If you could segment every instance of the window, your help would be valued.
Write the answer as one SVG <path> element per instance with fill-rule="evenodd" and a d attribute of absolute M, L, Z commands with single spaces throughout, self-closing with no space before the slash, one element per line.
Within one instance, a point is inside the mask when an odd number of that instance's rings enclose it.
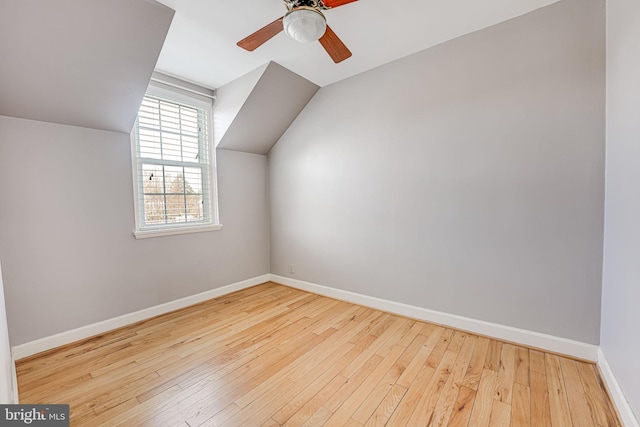
<path fill-rule="evenodd" d="M 136 202 L 136 238 L 142 238 L 220 229 L 217 212 L 214 159 L 215 153 L 211 148 L 210 125 L 212 108 L 211 103 L 155 86 L 150 86 L 140 108 L 132 136 L 132 146 Z"/>

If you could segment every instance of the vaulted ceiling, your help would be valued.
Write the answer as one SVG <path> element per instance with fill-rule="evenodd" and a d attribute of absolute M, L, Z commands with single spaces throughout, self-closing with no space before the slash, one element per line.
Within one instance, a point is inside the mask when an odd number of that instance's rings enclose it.
<path fill-rule="evenodd" d="M 282 15 L 286 10 L 281 0 L 212 1 L 208 0 L 119 0 L 99 1 L 75 0 L 7 0 L 0 2 L 0 115 L 122 132 L 131 131 L 142 98 L 154 69 L 218 91 L 218 140 L 220 147 L 264 154 L 271 148 L 319 87 L 338 81 L 451 39 L 526 13 L 558 0 L 407 0 L 400 2 L 361 0 L 326 11 L 328 23 L 353 52 L 352 57 L 338 64 L 334 63 L 318 43 L 300 44 L 281 33 L 251 53 L 236 46 L 236 42 Z"/>
<path fill-rule="evenodd" d="M 353 53 L 352 57 L 338 64 L 334 64 L 319 43 L 299 44 L 281 33 L 254 51 L 248 52 L 236 46 L 238 41 L 283 15 L 286 10 L 281 0 L 213 1 L 209 0 L 158 0 L 177 11 L 158 62 L 157 68 L 166 73 L 176 75 L 215 89 L 270 61 L 274 61 L 314 83 L 323 86 L 465 34 L 484 28 L 552 3 L 558 0 L 411 0 L 398 1 L 380 0 L 361 0 L 326 11 L 325 15 L 330 26 Z"/>

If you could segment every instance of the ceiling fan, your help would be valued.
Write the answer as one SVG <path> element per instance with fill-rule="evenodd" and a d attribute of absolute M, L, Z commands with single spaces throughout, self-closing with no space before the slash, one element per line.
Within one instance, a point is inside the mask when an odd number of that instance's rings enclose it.
<path fill-rule="evenodd" d="M 318 40 L 334 62 L 338 63 L 352 56 L 352 54 L 346 46 L 326 23 L 326 19 L 322 11 L 340 6 L 357 0 L 283 0 L 287 9 L 286 14 L 238 42 L 238 46 L 248 51 L 254 50 L 282 31 L 295 40 L 302 43 L 306 43 Z"/>

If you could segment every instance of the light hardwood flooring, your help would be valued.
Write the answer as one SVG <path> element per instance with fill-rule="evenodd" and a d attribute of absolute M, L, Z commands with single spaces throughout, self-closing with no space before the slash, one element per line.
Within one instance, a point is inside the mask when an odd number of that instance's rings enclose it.
<path fill-rule="evenodd" d="M 620 426 L 595 365 L 323 297 L 272 283 L 266 283 L 17 362 L 20 403 L 70 403 L 72 426 L 288 426 L 553 426 Z"/>

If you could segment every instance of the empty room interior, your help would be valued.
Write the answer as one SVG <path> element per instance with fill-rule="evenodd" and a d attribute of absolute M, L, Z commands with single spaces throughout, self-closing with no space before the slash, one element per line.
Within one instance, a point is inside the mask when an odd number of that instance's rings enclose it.
<path fill-rule="evenodd" d="M 379 0 L 249 0 L 242 2 L 159 0 L 0 0 L 0 402 L 25 411 L 38 405 L 68 405 L 69 425 L 142 426 L 639 426 L 640 405 L 640 2 L 633 0 L 486 0 L 383 2 Z"/>

